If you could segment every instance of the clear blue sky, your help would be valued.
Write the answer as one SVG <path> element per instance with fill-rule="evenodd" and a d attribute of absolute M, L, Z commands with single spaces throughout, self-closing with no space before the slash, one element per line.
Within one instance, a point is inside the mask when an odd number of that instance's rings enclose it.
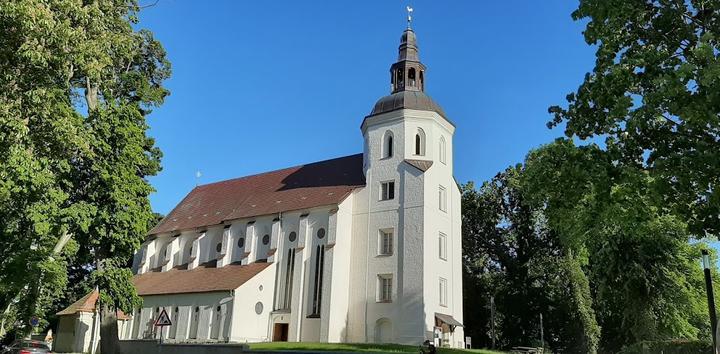
<path fill-rule="evenodd" d="M 160 0 L 157 5 L 143 10 L 139 27 L 150 29 L 164 45 L 173 66 L 173 75 L 166 85 L 172 92 L 166 103 L 150 115 L 151 133 L 164 153 L 163 171 L 150 181 L 157 191 L 150 197 L 155 211 L 166 214 L 196 185 L 195 171 L 202 171 L 201 184 L 362 152 L 362 140 L 359 125 L 379 97 L 389 94 L 389 67 L 396 59 L 400 36 L 405 27 L 405 7 L 409 1 L 383 0 L 343 1 L 198 1 Z M 506 167 L 522 161 L 528 151 L 563 134 L 561 130 L 547 130 L 547 106 L 564 103 L 566 94 L 575 90 L 594 63 L 594 51 L 582 39 L 583 24 L 575 22 L 569 17 L 577 2 L 556 0 L 452 1 L 413 0 L 414 28 L 418 36 L 421 60 L 427 66 L 426 89 L 457 125 L 455 137 L 455 173 L 459 182 L 487 180 Z M 155 0 L 140 0 L 143 5 Z"/>

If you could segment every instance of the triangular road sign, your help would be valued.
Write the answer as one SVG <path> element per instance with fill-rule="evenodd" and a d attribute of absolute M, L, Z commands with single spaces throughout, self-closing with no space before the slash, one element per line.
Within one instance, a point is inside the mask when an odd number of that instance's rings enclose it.
<path fill-rule="evenodd" d="M 163 309 L 154 324 L 156 326 L 168 326 L 172 325 L 171 321 L 165 309 Z"/>

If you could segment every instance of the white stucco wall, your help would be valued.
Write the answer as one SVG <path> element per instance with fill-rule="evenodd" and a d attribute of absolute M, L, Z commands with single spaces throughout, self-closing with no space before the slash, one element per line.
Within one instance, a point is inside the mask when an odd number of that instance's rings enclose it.
<path fill-rule="evenodd" d="M 273 298 L 273 287 L 276 269 L 275 264 L 272 264 L 234 291 L 232 311 L 232 318 L 230 330 L 230 341 L 237 342 L 257 342 L 268 341 L 269 329 L 269 315 L 272 310 Z M 261 304 L 262 309 L 259 314 L 256 311 L 257 303 Z"/>
<path fill-rule="evenodd" d="M 154 329 L 153 323 L 161 311 L 165 309 L 171 318 L 177 320 L 172 324 L 177 328 L 163 327 L 163 338 L 170 340 L 183 341 L 192 341 L 190 330 L 193 311 L 198 308 L 199 317 L 196 341 L 209 341 L 214 312 L 218 306 L 226 306 L 226 316 L 232 313 L 232 292 L 217 292 L 167 295 L 143 296 L 143 307 L 140 314 L 139 330 L 134 339 L 151 338 L 159 338 L 160 333 Z M 219 334 L 218 342 L 228 338 L 230 324 L 229 320 Z M 172 331 L 175 331 L 175 338 L 169 338 Z M 175 308 L 177 308 L 177 315 L 175 315 Z M 156 311 L 159 307 L 160 311 Z"/>

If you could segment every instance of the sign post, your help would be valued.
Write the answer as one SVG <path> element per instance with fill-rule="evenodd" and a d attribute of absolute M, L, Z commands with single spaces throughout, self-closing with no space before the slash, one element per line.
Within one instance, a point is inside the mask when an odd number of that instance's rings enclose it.
<path fill-rule="evenodd" d="M 172 323 L 164 307 L 154 324 L 154 326 L 159 327 L 160 327 L 160 344 L 162 344 L 163 338 L 163 327 L 172 325 Z"/>

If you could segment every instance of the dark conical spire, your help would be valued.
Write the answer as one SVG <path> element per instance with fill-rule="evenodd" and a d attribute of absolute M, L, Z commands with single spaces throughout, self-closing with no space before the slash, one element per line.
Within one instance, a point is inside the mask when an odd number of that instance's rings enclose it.
<path fill-rule="evenodd" d="M 419 59 L 419 49 L 417 43 L 417 39 L 414 31 L 409 26 L 403 33 L 401 37 L 401 42 L 398 51 L 398 62 L 394 63 L 390 68 L 392 93 L 404 91 L 424 91 L 424 73 L 426 69 Z"/>

